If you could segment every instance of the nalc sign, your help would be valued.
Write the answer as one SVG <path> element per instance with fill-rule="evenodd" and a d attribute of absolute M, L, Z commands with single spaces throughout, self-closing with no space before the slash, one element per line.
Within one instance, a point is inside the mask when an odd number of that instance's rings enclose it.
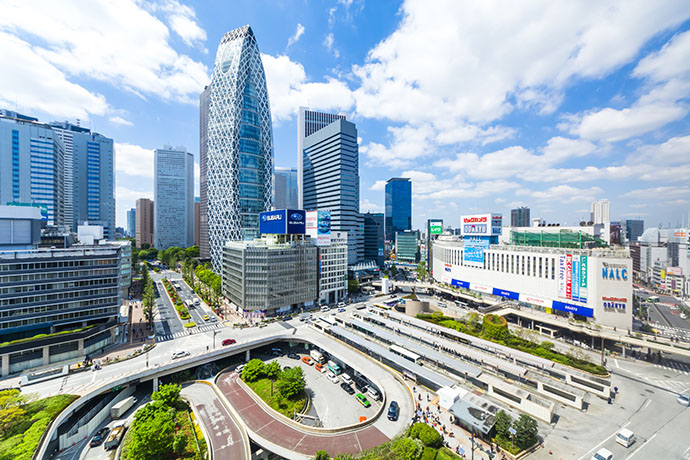
<path fill-rule="evenodd" d="M 613 264 L 604 262 L 602 269 L 602 279 L 607 280 L 624 281 L 628 281 L 628 274 L 627 265 L 623 264 Z"/>

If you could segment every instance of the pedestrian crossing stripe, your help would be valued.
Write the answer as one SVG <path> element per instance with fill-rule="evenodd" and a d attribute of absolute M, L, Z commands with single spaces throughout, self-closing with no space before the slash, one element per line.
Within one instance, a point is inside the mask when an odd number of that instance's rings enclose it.
<path fill-rule="evenodd" d="M 225 326 L 219 323 L 215 325 L 206 325 L 198 327 L 188 329 L 183 331 L 179 331 L 171 334 L 161 335 L 157 335 L 157 341 L 161 342 L 170 340 L 181 337 L 192 335 L 199 333 L 221 328 Z"/>

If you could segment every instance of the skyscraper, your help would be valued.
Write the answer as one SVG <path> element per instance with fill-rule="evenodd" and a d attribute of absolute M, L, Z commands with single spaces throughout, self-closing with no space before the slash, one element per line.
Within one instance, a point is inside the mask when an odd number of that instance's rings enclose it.
<path fill-rule="evenodd" d="M 31 204 L 41 209 L 42 220 L 51 225 L 64 225 L 65 200 L 64 187 L 64 146 L 60 138 L 50 126 L 39 122 L 36 118 L 25 116 L 12 111 L 0 110 L 0 203 Z"/>
<path fill-rule="evenodd" d="M 640 236 L 644 233 L 644 220 L 627 219 L 625 224 L 626 228 L 626 238 L 628 242 L 633 242 L 637 241 Z"/>
<path fill-rule="evenodd" d="M 364 261 L 375 261 L 379 267 L 383 267 L 384 261 L 384 244 L 385 240 L 384 229 L 384 213 L 367 213 L 363 215 L 364 223 Z"/>
<path fill-rule="evenodd" d="M 531 227 L 530 212 L 530 208 L 526 207 L 519 207 L 511 210 L 511 227 Z"/>
<path fill-rule="evenodd" d="M 200 96 L 200 192 L 199 215 L 199 235 L 200 257 L 206 259 L 210 257 L 210 251 L 208 235 L 208 207 L 207 184 L 207 164 L 208 142 L 208 114 L 210 87 L 206 86 Z"/>
<path fill-rule="evenodd" d="M 359 212 L 359 177 L 357 131 L 354 124 L 342 119 L 338 119 L 327 126 L 306 137 L 304 141 L 303 164 L 303 208 L 308 211 L 316 210 L 331 211 L 331 230 L 336 231 L 348 231 L 348 261 L 350 265 L 362 260 L 364 256 L 363 237 L 363 219 Z"/>
<path fill-rule="evenodd" d="M 136 208 L 132 208 L 127 211 L 127 233 L 130 238 L 136 238 Z"/>
<path fill-rule="evenodd" d="M 200 244 L 199 240 L 200 236 L 200 197 L 195 197 L 194 206 L 194 245 L 198 245 Z"/>
<path fill-rule="evenodd" d="M 297 153 L 298 161 L 297 175 L 298 193 L 298 209 L 304 209 L 304 192 L 303 188 L 304 180 L 304 170 L 303 159 L 304 141 L 306 137 L 327 126 L 338 119 L 342 120 L 346 119 L 345 115 L 339 114 L 332 114 L 312 111 L 305 107 L 299 107 L 297 139 L 298 149 Z M 279 206 L 277 209 L 281 209 Z"/>
<path fill-rule="evenodd" d="M 182 247 L 192 246 L 194 241 L 194 164 L 193 155 L 183 147 L 172 148 L 172 146 L 166 146 L 162 149 L 156 149 L 154 153 L 154 201 L 155 205 L 154 218 L 154 246 L 161 251 L 173 246 Z"/>
<path fill-rule="evenodd" d="M 385 232 L 386 240 L 390 242 L 395 242 L 395 233 L 411 230 L 412 188 L 410 178 L 392 178 L 387 181 L 385 188 Z"/>
<path fill-rule="evenodd" d="M 72 231 L 76 231 L 78 226 L 86 222 L 103 226 L 105 239 L 113 239 L 115 234 L 115 205 L 114 144 L 113 140 L 89 129 L 65 121 L 63 122 L 53 122 L 49 124 L 63 142 L 65 153 L 64 169 L 65 181 L 65 223 Z"/>
<path fill-rule="evenodd" d="M 607 225 L 610 224 L 610 204 L 608 199 L 603 199 L 595 201 L 591 204 L 591 219 L 594 224 L 603 224 Z"/>
<path fill-rule="evenodd" d="M 154 203 L 151 199 L 141 198 L 136 201 L 136 246 L 141 249 L 145 243 L 152 247 L 154 237 L 153 233 L 154 225 Z"/>
<path fill-rule="evenodd" d="M 259 213 L 271 208 L 272 199 L 273 146 L 270 107 L 264 71 L 259 50 L 253 32 L 248 25 L 224 34 L 218 49 L 208 95 L 207 141 L 204 163 L 205 173 L 209 251 L 213 268 L 216 273 L 222 272 L 223 247 L 227 241 L 247 239 L 257 236 Z"/>
<path fill-rule="evenodd" d="M 298 188 L 298 171 L 294 168 L 282 168 L 276 167 L 273 177 L 273 206 L 277 209 L 299 209 Z"/>

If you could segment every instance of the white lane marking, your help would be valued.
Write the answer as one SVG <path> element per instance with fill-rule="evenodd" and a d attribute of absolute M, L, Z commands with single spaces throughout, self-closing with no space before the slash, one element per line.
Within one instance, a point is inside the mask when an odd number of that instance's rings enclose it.
<path fill-rule="evenodd" d="M 642 409 L 646 409 L 644 408 L 648 407 L 651 402 L 652 401 L 648 399 L 644 405 L 643 405 Z"/>
<path fill-rule="evenodd" d="M 618 361 L 615 359 L 614 358 L 614 362 L 617 368 L 620 368 Z"/>
<path fill-rule="evenodd" d="M 617 434 L 620 429 L 625 428 L 632 422 L 628 422 L 619 428 L 612 434 L 605 439 L 597 445 L 588 451 L 582 456 L 577 460 L 582 460 L 588 456 L 588 454 L 594 451 L 600 447 L 606 442 Z"/>
<path fill-rule="evenodd" d="M 646 445 L 657 436 L 657 434 L 656 432 L 653 436 L 646 441 L 638 448 L 627 457 L 626 460 L 629 460 L 635 455 Z"/>

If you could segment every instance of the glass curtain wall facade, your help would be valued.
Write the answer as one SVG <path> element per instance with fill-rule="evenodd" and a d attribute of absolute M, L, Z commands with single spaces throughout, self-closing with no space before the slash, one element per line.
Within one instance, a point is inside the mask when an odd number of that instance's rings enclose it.
<path fill-rule="evenodd" d="M 292 168 L 280 168 L 276 167 L 273 180 L 274 193 L 273 197 L 274 209 L 299 209 L 298 190 L 297 184 L 298 180 L 298 173 L 297 169 Z"/>
<path fill-rule="evenodd" d="M 200 191 L 199 214 L 199 235 L 200 257 L 207 260 L 210 256 L 210 252 L 208 234 L 208 206 L 207 183 L 207 165 L 208 143 L 208 114 L 210 87 L 206 86 L 200 96 Z"/>
<path fill-rule="evenodd" d="M 379 267 L 383 267 L 384 263 L 384 213 L 367 213 L 363 215 L 364 221 L 364 261 L 375 261 Z"/>
<path fill-rule="evenodd" d="M 187 247 L 192 246 L 194 238 L 193 206 L 194 168 L 193 155 L 182 148 L 173 149 L 169 147 L 162 149 L 156 149 L 154 155 L 154 209 L 154 247 L 160 250 L 164 250 L 170 247 Z"/>
<path fill-rule="evenodd" d="M 391 242 L 395 241 L 395 236 L 397 232 L 402 232 L 407 230 L 411 230 L 411 221 L 412 185 L 409 178 L 392 178 L 387 181 L 385 189 L 385 234 L 386 240 Z"/>
<path fill-rule="evenodd" d="M 222 268 L 223 246 L 228 241 L 248 239 L 258 236 L 258 223 L 259 213 L 272 207 L 273 146 L 270 107 L 264 71 L 259 50 L 253 32 L 248 25 L 225 34 L 218 48 L 208 97 L 207 150 L 205 165 L 209 251 L 213 270 L 220 274 Z"/>

